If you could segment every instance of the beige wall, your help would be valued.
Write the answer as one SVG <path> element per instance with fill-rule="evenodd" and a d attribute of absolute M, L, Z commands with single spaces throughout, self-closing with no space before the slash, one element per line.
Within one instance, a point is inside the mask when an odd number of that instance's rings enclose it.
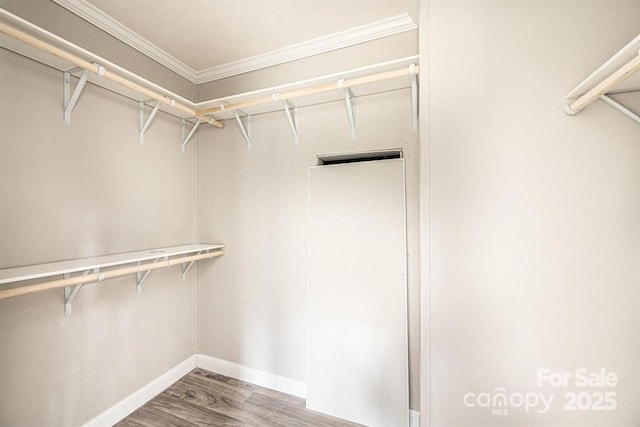
<path fill-rule="evenodd" d="M 228 121 L 225 130 L 204 129 L 201 134 L 201 223 L 200 236 L 202 241 L 223 241 L 226 246 L 226 255 L 214 265 L 203 265 L 201 271 L 201 349 L 203 353 L 238 363 L 267 372 L 306 382 L 307 168 L 316 164 L 316 155 L 395 147 L 403 148 L 407 159 L 410 342 L 411 406 L 418 410 L 418 239 L 417 134 L 412 133 L 410 90 L 406 90 L 358 98 L 356 102 L 357 141 L 351 143 L 345 103 L 337 102 L 300 109 L 300 139 L 296 148 L 284 113 L 272 113 L 252 117 L 253 151 L 249 152 L 236 124 Z"/>
<path fill-rule="evenodd" d="M 70 128 L 62 124 L 62 73 L 0 49 L 0 92 L 3 98 L 0 122 L 0 268 L 93 256 L 195 242 L 195 151 L 180 154 L 180 120 L 160 112 L 147 134 L 145 145 L 138 144 L 138 103 L 88 84 L 73 114 Z M 82 424 L 168 370 L 195 352 L 194 291 L 197 287 L 194 273 L 183 283 L 179 267 L 153 271 L 145 283 L 142 296 L 136 294 L 134 276 L 83 287 L 73 305 L 73 315 L 65 318 L 62 289 L 0 301 L 0 426 L 63 426 Z"/>
<path fill-rule="evenodd" d="M 566 0 L 430 0 L 428 4 L 429 21 L 420 42 L 428 42 L 429 66 L 428 77 L 429 129 L 423 135 L 424 148 L 430 147 L 430 296 L 430 330 L 430 367 L 429 383 L 431 402 L 431 426 L 537 425 L 637 425 L 640 418 L 639 381 L 640 342 L 638 304 L 638 265 L 640 222 L 640 126 L 599 102 L 574 118 L 563 114 L 563 95 L 638 33 L 639 0 Z M 616 372 L 620 385 L 603 390 L 616 392 L 618 407 L 613 411 L 564 411 L 565 392 L 602 391 L 571 386 L 564 388 L 538 388 L 535 380 L 538 367 L 570 372 L 583 368 Z M 525 413 L 521 408 L 511 408 L 507 416 L 493 416 L 489 408 L 467 408 L 462 404 L 465 393 L 492 392 L 502 386 L 509 394 L 531 392 L 556 393 L 548 414 Z"/>

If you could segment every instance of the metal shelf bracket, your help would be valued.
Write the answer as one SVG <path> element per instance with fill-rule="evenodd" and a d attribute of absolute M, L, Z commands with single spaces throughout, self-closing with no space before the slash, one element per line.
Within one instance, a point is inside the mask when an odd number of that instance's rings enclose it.
<path fill-rule="evenodd" d="M 144 108 L 146 104 L 145 102 L 139 102 L 139 120 L 140 124 L 139 139 L 140 144 L 144 144 L 144 138 L 146 132 L 150 126 L 158 111 L 161 104 L 161 102 L 157 102 L 152 111 L 145 121 L 144 114 Z"/>
<path fill-rule="evenodd" d="M 143 272 L 137 272 L 136 275 L 136 282 L 137 294 L 140 295 L 142 294 L 142 285 L 148 276 L 150 274 L 151 270 L 147 270 Z M 155 259 L 152 263 L 149 264 L 154 264 L 158 262 L 162 259 L 166 260 L 169 258 L 167 257 L 162 257 L 164 258 L 159 258 Z M 136 264 L 140 267 L 141 263 L 139 260 Z"/>
<path fill-rule="evenodd" d="M 244 138 L 247 143 L 248 150 L 250 151 L 252 150 L 251 139 L 251 116 L 243 111 L 239 109 L 234 109 L 234 113 L 236 120 Z M 243 122 L 240 115 L 243 115 L 246 119 L 246 126 Z"/>
<path fill-rule="evenodd" d="M 186 276 L 186 274 L 191 268 L 194 265 L 195 261 L 191 261 L 186 265 L 182 267 L 182 279 L 185 280 Z M 196 254 L 199 255 L 203 253 L 207 253 L 210 251 L 200 251 Z"/>
<path fill-rule="evenodd" d="M 298 145 L 298 138 L 299 134 L 298 129 L 298 108 L 293 103 L 289 102 L 285 99 L 283 101 L 284 110 L 285 112 L 294 137 L 294 141 L 296 146 Z M 290 109 L 294 109 L 294 114 L 293 119 L 291 113 Z"/>
<path fill-rule="evenodd" d="M 411 77 L 411 83 L 412 105 L 412 111 L 413 131 L 414 133 L 418 131 L 418 96 L 417 76 L 415 63 L 409 66 L 409 73 Z"/>
<path fill-rule="evenodd" d="M 351 88 L 343 88 L 345 101 L 349 122 L 351 133 L 351 140 L 355 141 L 356 134 L 355 125 L 355 97 Z M 342 87 L 344 80 L 338 81 L 338 86 Z"/>
<path fill-rule="evenodd" d="M 202 122 L 204 120 L 200 119 L 194 124 L 194 125 L 189 133 L 185 137 L 186 129 L 186 123 L 187 123 L 186 119 L 182 119 L 182 137 L 181 152 L 184 154 L 187 145 L 195 133 L 199 126 Z"/>
<path fill-rule="evenodd" d="M 90 73 L 88 70 L 78 67 L 76 67 L 63 73 L 63 107 L 64 111 L 63 120 L 65 125 L 69 126 L 71 123 L 71 114 L 76 105 L 88 79 Z M 71 94 L 71 75 L 81 70 L 83 71 L 75 88 Z M 104 67 L 98 65 L 98 70 L 97 75 L 100 76 L 104 75 L 105 71 Z"/>
<path fill-rule="evenodd" d="M 68 286 L 64 287 L 64 299 L 65 315 L 69 317 L 72 313 L 72 304 L 84 284 L 80 284 L 73 286 Z M 87 276 L 92 270 L 87 270 L 83 272 L 82 277 Z M 64 278 L 67 279 L 71 277 L 70 273 L 64 273 Z M 99 268 L 93 270 L 94 274 L 99 272 Z"/>

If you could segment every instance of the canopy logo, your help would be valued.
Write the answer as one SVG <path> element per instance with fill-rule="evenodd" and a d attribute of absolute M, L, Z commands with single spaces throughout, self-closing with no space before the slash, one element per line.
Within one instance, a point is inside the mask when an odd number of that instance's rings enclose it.
<path fill-rule="evenodd" d="M 545 395 L 544 393 L 534 392 L 530 392 L 522 393 L 518 392 L 508 393 L 505 388 L 495 388 L 492 392 L 470 393 L 466 393 L 463 397 L 463 401 L 465 406 L 470 408 L 474 407 L 489 408 L 493 415 L 508 415 L 511 408 L 523 408 L 525 413 L 534 411 L 540 414 L 546 413 L 549 409 L 554 398 L 554 394 Z"/>

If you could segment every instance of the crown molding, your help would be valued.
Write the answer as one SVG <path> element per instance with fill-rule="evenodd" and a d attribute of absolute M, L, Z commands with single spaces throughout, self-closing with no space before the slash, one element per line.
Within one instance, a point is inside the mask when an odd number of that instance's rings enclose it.
<path fill-rule="evenodd" d="M 196 84 L 205 83 L 293 61 L 385 37 L 407 31 L 414 30 L 417 26 L 408 14 L 404 14 L 342 32 L 332 34 L 241 60 L 197 71 Z"/>
<path fill-rule="evenodd" d="M 417 25 L 408 14 L 403 14 L 349 30 L 332 34 L 241 60 L 197 71 L 177 59 L 168 53 L 120 23 L 85 0 L 51 0 L 116 38 L 174 72 L 196 84 L 205 83 L 265 68 L 320 54 L 408 31 L 416 29 Z"/>
<path fill-rule="evenodd" d="M 146 39 L 84 0 L 51 0 L 56 3 L 131 47 L 192 82 L 196 84 L 196 71 Z"/>

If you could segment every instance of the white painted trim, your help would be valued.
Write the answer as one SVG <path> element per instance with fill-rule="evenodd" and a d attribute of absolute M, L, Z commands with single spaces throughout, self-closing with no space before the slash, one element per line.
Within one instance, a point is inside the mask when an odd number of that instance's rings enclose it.
<path fill-rule="evenodd" d="M 204 83 L 293 61 L 366 42 L 404 32 L 416 29 L 416 25 L 407 13 L 400 15 L 349 30 L 332 34 L 241 60 L 218 66 L 197 71 L 196 76 L 196 84 Z"/>
<path fill-rule="evenodd" d="M 85 0 L 52 0 L 61 6 L 116 38 L 126 44 L 190 81 L 196 84 L 196 70 L 183 63 L 167 52 L 157 46 L 92 5 Z"/>
<path fill-rule="evenodd" d="M 306 398 L 306 391 L 307 387 L 305 382 L 300 381 L 268 373 L 238 364 L 206 355 L 197 354 L 197 367 L 237 379 L 245 381 L 261 386 L 303 398 Z"/>
<path fill-rule="evenodd" d="M 140 407 L 191 371 L 196 368 L 197 359 L 196 355 L 192 355 L 184 361 L 117 403 L 88 422 L 83 426 L 88 427 L 93 427 L 112 426 Z"/>
<path fill-rule="evenodd" d="M 409 412 L 409 427 L 420 427 L 420 413 L 421 412 L 410 409 Z"/>
<path fill-rule="evenodd" d="M 56 3 L 164 66 L 196 84 L 204 83 L 293 61 L 315 55 L 347 47 L 404 32 L 416 29 L 417 25 L 411 17 L 406 13 L 349 30 L 332 34 L 234 62 L 200 70 L 195 70 L 187 65 L 84 0 L 52 0 Z"/>

